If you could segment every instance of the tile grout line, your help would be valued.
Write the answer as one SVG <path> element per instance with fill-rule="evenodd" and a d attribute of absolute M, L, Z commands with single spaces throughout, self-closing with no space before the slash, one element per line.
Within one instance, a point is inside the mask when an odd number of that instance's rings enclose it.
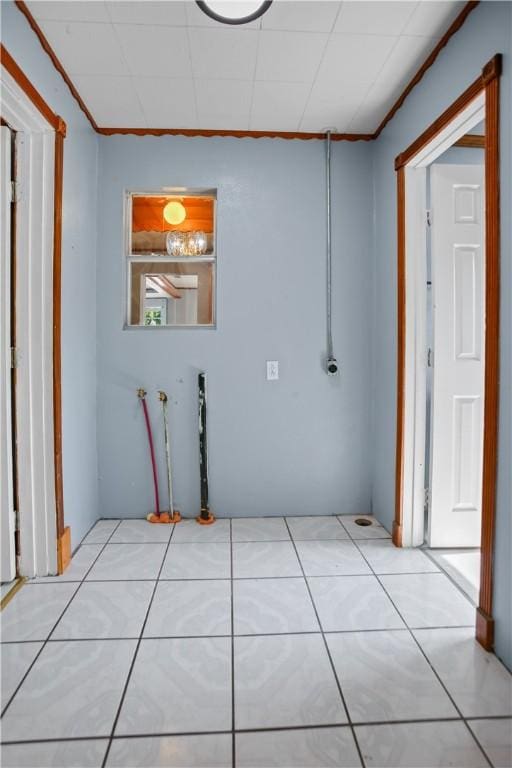
<path fill-rule="evenodd" d="M 107 545 L 110 538 L 118 527 L 116 526 L 90 566 L 76 588 L 44 640 L 41 647 L 18 684 L 1 713 L 0 719 L 2 719 L 37 661 L 40 657 L 48 642 L 51 636 L 72 602 L 79 591 L 87 575 L 103 552 Z M 32 641 L 35 642 L 42 642 L 40 641 Z"/>
<path fill-rule="evenodd" d="M 378 574 L 376 574 L 371 564 L 366 558 L 360 547 L 356 544 L 358 550 L 369 566 L 390 601 L 405 625 L 417 647 L 431 669 L 433 673 L 466 727 L 466 729 L 470 734 L 479 748 L 490 767 L 493 768 L 493 764 L 485 751 L 466 721 L 465 717 L 452 696 L 431 662 L 409 625 L 395 603 L 385 586 L 382 582 Z"/>
<path fill-rule="evenodd" d="M 358 539 L 350 537 L 347 533 L 347 536 L 335 539 L 331 538 L 305 538 L 293 537 L 292 540 L 300 542 L 328 542 L 335 541 L 339 542 L 362 541 L 391 542 L 391 536 L 381 537 L 363 537 Z M 188 545 L 192 544 L 202 546 L 214 544 L 228 544 L 230 541 L 225 539 L 208 541 L 192 539 L 190 540 L 182 540 L 174 542 L 174 546 Z M 249 539 L 233 540 L 234 544 L 269 543 L 289 542 L 292 538 L 263 538 L 261 539 Z M 161 544 L 168 542 L 161 540 L 140 540 L 138 541 L 129 540 L 109 542 L 111 545 L 124 544 Z M 79 545 L 73 554 L 73 556 L 84 547 L 97 546 L 101 542 L 92 542 Z"/>
<path fill-rule="evenodd" d="M 328 573 L 311 575 L 307 576 L 308 579 L 331 578 L 359 578 L 374 575 L 388 576 L 425 575 L 442 576 L 445 574 L 440 571 L 401 571 L 403 572 L 391 573 L 372 574 L 364 573 L 352 573 L 336 574 Z M 87 583 L 114 583 L 153 582 L 155 578 L 134 578 L 104 579 L 88 578 Z M 172 578 L 162 577 L 158 581 L 182 582 L 195 581 L 230 581 L 229 577 L 223 576 L 211 577 L 200 578 L 196 577 L 184 578 Z M 299 579 L 303 577 L 299 576 L 245 576 L 243 577 L 233 577 L 234 581 L 273 579 Z M 29 582 L 25 583 L 24 587 L 53 585 L 54 583 L 65 584 L 81 583 L 83 579 L 70 580 L 68 581 L 59 579 L 59 581 L 38 582 L 33 580 Z M 461 626 L 473 626 L 473 623 L 466 625 L 458 625 Z M 469 598 L 465 595 L 463 595 L 465 599 Z M 165 541 L 158 544 L 165 544 Z"/>
<path fill-rule="evenodd" d="M 221 730 L 207 731 L 182 731 L 176 732 L 168 731 L 145 733 L 135 733 L 114 735 L 111 741 L 117 741 L 146 738 L 172 738 L 217 735 L 232 736 L 232 730 Z M 237 729 L 236 734 L 257 733 L 272 733 L 279 732 L 313 730 L 317 731 L 329 729 L 351 729 L 350 723 L 341 723 L 337 722 L 296 726 L 292 725 L 271 727 Z M 433 723 L 464 723 L 464 718 L 450 717 L 441 719 L 431 718 L 425 718 L 413 720 L 388 720 L 362 721 L 354 724 L 354 727 L 370 727 L 394 725 L 409 725 Z M 110 737 L 104 735 L 68 737 L 44 738 L 35 740 L 27 739 L 15 741 L 6 740 L 1 742 L 2 746 L 13 746 L 27 744 L 52 743 L 69 743 L 94 740 L 103 741 L 108 741 Z M 469 722 L 484 720 L 500 720 L 505 721 L 512 720 L 511 716 L 505 715 L 500 716 L 473 717 L 468 718 Z"/>
<path fill-rule="evenodd" d="M 232 713 L 232 768 L 236 768 L 236 747 L 235 724 L 235 654 L 234 631 L 234 607 L 233 554 L 232 520 L 230 518 L 230 586 L 231 608 L 231 681 L 232 695 L 231 699 Z"/>
<path fill-rule="evenodd" d="M 93 530 L 96 526 L 100 520 L 96 520 L 93 524 L 88 530 L 78 545 L 72 553 L 72 560 L 84 544 L 86 538 L 91 534 Z M 119 519 L 116 525 L 113 530 L 116 530 L 119 525 L 121 521 Z"/>
<path fill-rule="evenodd" d="M 105 754 L 100 768 L 105 768 L 109 755 L 114 735 L 119 719 L 126 695 L 144 633 L 159 582 L 159 578 L 163 568 L 176 527 L 176 524 L 173 524 L 170 536 L 168 540 L 167 544 L 154 585 L 153 591 L 147 608 L 145 618 L 143 622 L 130 666 L 128 672 L 112 727 Z"/>
<path fill-rule="evenodd" d="M 73 557 L 82 547 L 86 546 L 103 545 L 110 542 L 110 540 L 114 534 L 120 526 L 123 521 L 123 518 L 99 518 L 87 533 L 82 539 L 80 543 L 73 553 Z M 116 524 L 108 536 L 106 542 L 87 542 L 86 540 L 91 533 L 98 524 L 102 522 L 108 522 L 115 522 Z"/>
<path fill-rule="evenodd" d="M 142 540 L 134 541 L 133 539 L 129 541 L 113 541 L 109 542 L 109 546 L 125 546 L 130 545 L 134 546 L 149 545 L 153 546 L 156 545 L 168 544 L 168 540 Z M 207 542 L 175 542 L 175 546 L 177 543 L 178 545 L 188 543 L 209 543 Z M 93 544 L 86 544 L 82 546 L 96 546 Z"/>
<path fill-rule="evenodd" d="M 355 634 L 363 632 L 373 633 L 386 631 L 401 632 L 424 629 L 404 626 L 394 628 L 331 630 L 302 630 L 286 632 L 258 632 L 233 634 L 235 638 L 268 637 L 298 635 L 318 635 L 323 633 L 326 635 Z M 68 642 L 88 642 L 134 640 L 139 640 L 138 636 L 85 637 L 47 639 L 48 644 Z M 176 640 L 230 638 L 232 634 L 196 635 L 147 635 L 142 639 L 146 641 L 171 639 Z M 41 640 L 28 640 L 24 641 L 4 641 L 0 645 L 19 645 L 45 642 Z M 427 629 L 469 629 L 473 625 L 457 625 L 455 626 L 442 626 L 428 627 Z"/>
<path fill-rule="evenodd" d="M 309 585 L 295 542 L 292 537 L 286 518 L 283 518 L 288 529 L 299 565 L 302 572 L 304 581 L 320 630 L 325 649 L 328 657 L 341 700 L 358 754 L 362 768 L 366 768 L 362 753 L 352 721 L 351 716 L 341 686 L 330 651 L 323 629 L 317 609 Z"/>

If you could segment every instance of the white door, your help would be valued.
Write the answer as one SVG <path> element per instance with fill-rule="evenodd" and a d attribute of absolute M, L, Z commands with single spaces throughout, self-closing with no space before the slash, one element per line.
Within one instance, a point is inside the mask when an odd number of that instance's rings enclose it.
<path fill-rule="evenodd" d="M 484 168 L 480 165 L 439 165 L 431 166 L 431 199 L 432 217 L 431 240 L 433 316 L 433 367 L 430 506 L 428 539 L 430 547 L 479 547 L 481 534 L 482 459 L 483 451 L 484 321 Z"/>
<path fill-rule="evenodd" d="M 0 126 L 1 133 L 0 166 L 1 187 L 0 192 L 0 229 L 1 233 L 0 276 L 0 416 L 0 491 L 1 519 L 0 523 L 1 545 L 0 580 L 5 583 L 14 580 L 16 573 L 14 529 L 15 529 L 13 492 L 11 372 L 11 273 L 11 130 L 5 126 Z"/>

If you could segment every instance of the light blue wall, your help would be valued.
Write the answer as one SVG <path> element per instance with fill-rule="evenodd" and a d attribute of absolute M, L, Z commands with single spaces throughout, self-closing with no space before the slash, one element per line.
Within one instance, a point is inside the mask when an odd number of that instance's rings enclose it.
<path fill-rule="evenodd" d="M 264 139 L 116 137 L 102 137 L 100 144 L 98 290 L 98 419 L 101 516 L 140 517 L 152 509 L 152 490 L 145 431 L 135 389 L 142 385 L 148 390 L 152 417 L 159 418 L 155 390 L 160 387 L 170 392 L 176 504 L 187 517 L 199 512 L 197 372 L 204 368 L 209 376 L 209 436 L 211 508 L 220 516 L 359 513 L 370 511 L 369 413 L 370 379 L 370 310 L 371 150 L 366 142 L 333 144 L 333 324 L 336 354 L 341 365 L 341 376 L 329 379 L 322 368 L 325 351 L 325 172 L 323 142 Z M 218 187 L 217 238 L 218 264 L 218 330 L 122 330 L 124 308 L 122 207 L 124 189 L 152 189 L 174 186 Z M 265 380 L 265 360 L 280 361 L 280 381 Z M 160 462 L 161 485 L 165 488 L 164 461 Z M 157 432 L 157 443 L 163 461 L 161 432 Z"/>
<path fill-rule="evenodd" d="M 436 159 L 435 164 L 456 164 L 463 165 L 484 164 L 485 158 L 485 153 L 483 149 L 479 148 L 451 147 L 443 153 L 440 157 Z"/>
<path fill-rule="evenodd" d="M 63 386 L 65 514 L 76 544 L 98 515 L 142 516 L 153 504 L 144 430 L 134 389 L 142 383 L 151 393 L 151 411 L 157 417 L 154 389 L 166 387 L 172 395 L 171 412 L 176 470 L 176 497 L 186 515 L 198 511 L 196 373 L 203 366 L 209 373 L 210 394 L 211 504 L 219 514 L 323 514 L 373 511 L 386 526 L 391 526 L 394 504 L 396 324 L 396 223 L 394 158 L 466 88 L 496 51 L 505 53 L 502 83 L 502 306 L 500 431 L 495 581 L 496 648 L 499 655 L 512 665 L 510 598 L 512 419 L 510 407 L 511 375 L 511 172 L 510 67 L 512 20 L 511 3 L 482 2 L 447 46 L 375 144 L 337 144 L 333 146 L 334 212 L 334 332 L 341 377 L 329 380 L 321 370 L 324 351 L 324 201 L 322 144 L 296 141 L 117 137 L 102 138 L 98 208 L 96 198 L 97 151 L 98 141 L 22 15 L 9 0 L 1 2 L 3 42 L 51 106 L 66 119 L 63 227 Z M 219 327 L 217 331 L 122 332 L 122 195 L 124 187 L 155 187 L 172 184 L 219 187 Z M 280 360 L 281 381 L 265 382 L 265 359 Z M 98 431 L 100 467 L 100 504 L 97 493 L 96 424 Z M 97 283 L 96 278 L 96 209 L 99 213 Z M 98 375 L 96 380 L 96 337 L 98 341 Z"/>
<path fill-rule="evenodd" d="M 391 527 L 394 511 L 396 388 L 396 182 L 393 159 L 410 144 L 479 74 L 483 65 L 498 51 L 504 54 L 504 70 L 501 82 L 501 209 L 502 213 L 500 411 L 498 494 L 495 555 L 494 608 L 496 623 L 496 651 L 512 667 L 511 564 L 512 538 L 511 467 L 512 463 L 510 406 L 512 329 L 511 314 L 511 109 L 511 56 L 512 4 L 503 2 L 484 2 L 477 7 L 410 95 L 374 145 L 374 202 L 375 206 L 374 273 L 375 278 L 373 391 L 374 409 L 372 444 L 374 448 L 373 487 L 373 512 L 387 527 Z"/>
<path fill-rule="evenodd" d="M 64 143 L 64 174 L 62 260 L 62 364 L 63 464 L 65 523 L 71 526 L 72 546 L 76 546 L 98 516 L 96 422 L 96 232 L 98 139 L 24 17 L 10 0 L 1 0 L 2 42 L 52 109 L 67 122 L 67 136 Z"/>

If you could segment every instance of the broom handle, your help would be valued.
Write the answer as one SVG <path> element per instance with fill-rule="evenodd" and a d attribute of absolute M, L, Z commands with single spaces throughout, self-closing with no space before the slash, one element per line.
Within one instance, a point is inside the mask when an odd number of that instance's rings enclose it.
<path fill-rule="evenodd" d="M 170 446 L 168 424 L 168 399 L 165 392 L 159 392 L 159 397 L 162 402 L 164 423 L 164 430 L 165 444 L 167 469 L 169 504 L 169 512 L 171 516 L 174 514 L 172 479 L 172 471 Z"/>
<path fill-rule="evenodd" d="M 160 513 L 159 496 L 157 474 L 156 462 L 153 441 L 151 428 L 147 406 L 145 398 L 145 391 L 143 395 L 139 389 L 139 397 L 141 400 L 142 406 L 146 424 L 151 458 L 155 496 L 156 514 L 158 517 Z"/>

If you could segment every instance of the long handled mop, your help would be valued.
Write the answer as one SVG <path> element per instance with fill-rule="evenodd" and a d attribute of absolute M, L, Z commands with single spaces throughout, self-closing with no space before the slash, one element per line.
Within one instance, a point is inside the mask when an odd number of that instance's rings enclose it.
<path fill-rule="evenodd" d="M 142 388 L 138 388 L 137 394 L 141 402 L 142 407 L 147 430 L 148 439 L 152 469 L 154 486 L 155 500 L 155 512 L 148 515 L 147 518 L 150 522 L 159 521 L 160 516 L 159 495 L 156 463 L 152 433 L 148 410 L 146 400 L 146 391 Z M 151 519 L 156 517 L 156 520 Z"/>
<path fill-rule="evenodd" d="M 198 375 L 199 412 L 199 437 L 201 504 L 200 514 L 196 519 L 199 524 L 208 525 L 215 522 L 215 517 L 211 512 L 208 505 L 208 469 L 206 415 L 206 403 L 207 399 L 206 384 L 206 374 L 203 372 Z"/>
<path fill-rule="evenodd" d="M 164 428 L 165 449 L 166 455 L 167 473 L 169 504 L 169 513 L 161 513 L 159 520 L 154 520 L 151 522 L 165 522 L 176 523 L 181 521 L 181 513 L 174 508 L 173 498 L 172 475 L 171 455 L 170 444 L 168 418 L 168 399 L 167 394 L 163 391 L 158 391 L 159 399 L 162 404 L 162 408 Z M 165 517 L 167 519 L 161 519 Z"/>

